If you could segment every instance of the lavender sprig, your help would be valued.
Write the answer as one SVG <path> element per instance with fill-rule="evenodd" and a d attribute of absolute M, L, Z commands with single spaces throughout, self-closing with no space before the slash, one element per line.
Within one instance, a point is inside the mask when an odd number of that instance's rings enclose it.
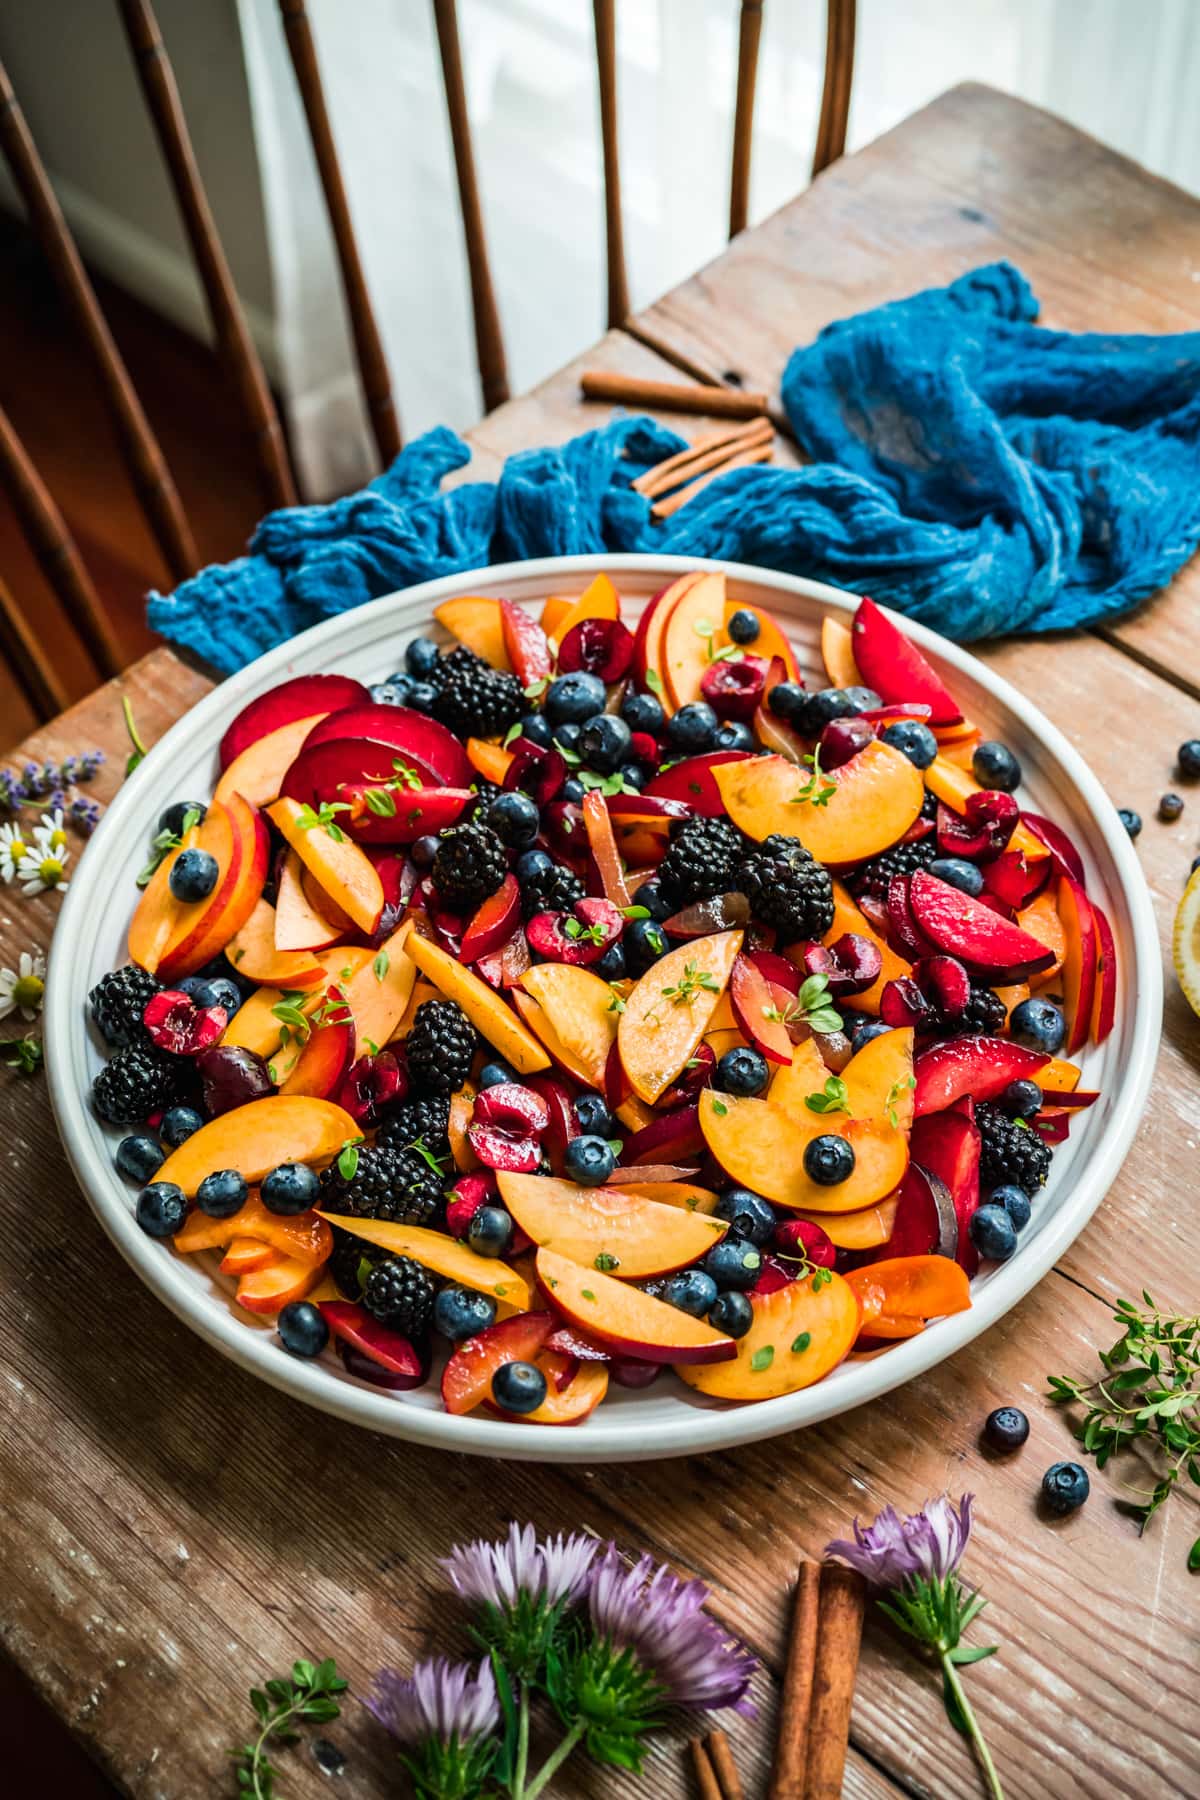
<path fill-rule="evenodd" d="M 105 761 L 104 752 L 96 749 L 65 757 L 61 763 L 28 761 L 19 774 L 8 768 L 0 768 L 0 812 L 14 814 L 28 806 L 36 806 L 46 811 L 62 811 L 87 836 L 99 821 L 100 809 L 96 802 L 79 795 L 69 799 L 68 792 L 72 787 L 90 782 Z"/>

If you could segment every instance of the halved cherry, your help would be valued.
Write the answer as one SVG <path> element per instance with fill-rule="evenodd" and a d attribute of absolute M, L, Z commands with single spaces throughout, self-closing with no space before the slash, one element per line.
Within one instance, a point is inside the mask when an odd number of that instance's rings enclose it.
<path fill-rule="evenodd" d="M 662 927 L 669 935 L 685 938 L 704 937 L 723 930 L 744 928 L 750 923 L 750 903 L 745 895 L 736 890 L 696 902 L 669 917 Z"/>
<path fill-rule="evenodd" d="M 200 1009 L 183 990 L 165 989 L 153 995 L 144 1009 L 143 1023 L 157 1047 L 176 1055 L 195 1056 L 217 1044 L 224 1032 L 228 1021 L 227 1010 L 219 1005 Z"/>
<path fill-rule="evenodd" d="M 653 768 L 658 764 L 660 749 L 656 739 L 646 731 L 635 731 L 631 733 L 630 751 L 631 759 L 639 763 L 646 764 Z"/>
<path fill-rule="evenodd" d="M 497 1191 L 494 1178 L 489 1170 L 460 1175 L 450 1190 L 446 1205 L 447 1230 L 452 1237 L 459 1239 L 464 1237 L 472 1219 L 481 1206 L 492 1203 L 496 1198 Z"/>
<path fill-rule="evenodd" d="M 476 1097 L 473 1121 L 467 1133 L 472 1150 L 485 1167 L 509 1172 L 534 1173 L 541 1160 L 541 1139 L 550 1125 L 550 1107 L 542 1095 L 519 1083 L 505 1082 L 484 1090 Z"/>
<path fill-rule="evenodd" d="M 982 790 L 968 795 L 962 816 L 940 801 L 937 810 L 938 847 L 944 855 L 987 861 L 999 856 L 1006 848 L 1020 820 L 1020 809 L 1012 795 L 998 791 Z"/>
<path fill-rule="evenodd" d="M 616 682 L 627 674 L 633 662 L 634 638 L 625 625 L 617 620 L 595 618 L 584 620 L 569 629 L 560 645 L 558 663 L 561 672 L 587 671 L 598 676 L 606 683 Z"/>
<path fill-rule="evenodd" d="M 582 811 L 578 803 L 556 799 L 545 806 L 543 813 L 543 826 L 549 847 L 568 859 L 581 857 L 587 851 L 587 838 Z"/>
<path fill-rule="evenodd" d="M 884 1023 L 894 1026 L 913 1026 L 918 1028 L 951 1023 L 961 1017 L 970 999 L 970 981 L 965 966 L 956 959 L 945 955 L 926 955 L 914 963 L 912 975 L 887 984 L 881 997 L 881 1017 Z"/>
<path fill-rule="evenodd" d="M 571 913 L 546 912 L 534 915 L 526 927 L 528 941 L 533 950 L 546 959 L 576 966 L 589 966 L 599 961 L 621 934 L 625 921 L 619 909 L 608 901 L 598 898 L 587 898 L 579 901 Z"/>
<path fill-rule="evenodd" d="M 748 655 L 738 659 L 724 659 L 712 662 L 702 675 L 700 683 L 701 695 L 722 720 L 750 721 L 763 699 L 769 666 L 763 658 Z"/>
<path fill-rule="evenodd" d="M 661 1110 L 670 1111 L 682 1106 L 694 1105 L 699 1091 L 710 1084 L 717 1060 L 714 1050 L 708 1042 L 702 1041 L 675 1084 L 661 1096 L 656 1104 Z"/>
<path fill-rule="evenodd" d="M 1027 860 L 1023 851 L 1008 849 L 986 864 L 983 871 L 985 890 L 1014 911 L 1020 911 L 1040 893 L 1048 881 L 1052 866 L 1052 858 L 1048 855 L 1031 861 Z"/>
<path fill-rule="evenodd" d="M 406 1095 L 408 1090 L 407 1072 L 392 1052 L 387 1050 L 359 1058 L 353 1065 L 336 1096 L 336 1102 L 360 1124 L 370 1127 L 376 1125 L 383 1108 Z"/>
<path fill-rule="evenodd" d="M 549 1112 L 549 1122 L 542 1140 L 543 1150 L 550 1162 L 555 1175 L 561 1177 L 563 1173 L 563 1157 L 567 1143 L 581 1134 L 569 1091 L 563 1082 L 553 1075 L 535 1074 L 526 1078 L 526 1085 L 545 1101 Z"/>
<path fill-rule="evenodd" d="M 877 980 L 882 968 L 882 953 L 878 943 L 859 934 L 846 932 L 828 946 L 811 940 L 798 947 L 806 976 L 821 974 L 826 976 L 830 993 L 835 997 L 847 997 L 866 991 Z"/>
<path fill-rule="evenodd" d="M 836 1248 L 827 1233 L 819 1224 L 807 1219 L 794 1218 L 780 1222 L 775 1229 L 773 1240 L 774 1247 L 782 1256 L 806 1260 L 815 1266 L 833 1268 L 836 1258 Z"/>
<path fill-rule="evenodd" d="M 875 728 L 866 718 L 854 716 L 831 721 L 823 730 L 818 742 L 818 757 L 822 770 L 834 770 L 848 763 L 876 738 Z"/>
<path fill-rule="evenodd" d="M 531 965 L 531 957 L 524 929 L 518 926 L 511 937 L 500 949 L 481 958 L 475 965 L 475 971 L 494 988 L 507 990 L 517 986 Z"/>
<path fill-rule="evenodd" d="M 505 775 L 503 785 L 506 790 L 511 791 L 519 789 L 529 795 L 539 807 L 545 806 L 557 795 L 567 778 L 567 766 L 559 750 L 534 744 L 521 737 L 514 745 L 512 758 Z"/>
<path fill-rule="evenodd" d="M 784 1261 L 768 1253 L 763 1256 L 761 1269 L 754 1287 L 751 1291 L 752 1296 L 764 1297 L 790 1285 L 797 1277 Z"/>

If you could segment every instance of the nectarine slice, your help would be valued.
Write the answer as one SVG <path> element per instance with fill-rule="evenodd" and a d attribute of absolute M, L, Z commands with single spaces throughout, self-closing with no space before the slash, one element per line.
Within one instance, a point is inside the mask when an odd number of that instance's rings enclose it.
<path fill-rule="evenodd" d="M 1054 887 L 1048 887 L 1017 914 L 1017 923 L 1031 936 L 1037 939 L 1053 952 L 1054 959 L 1050 966 L 1032 976 L 1029 984 L 1032 990 L 1042 990 L 1057 977 L 1066 954 L 1066 935 L 1056 907 Z"/>
<path fill-rule="evenodd" d="M 852 625 L 852 643 L 856 662 L 866 682 L 880 694 L 885 703 L 913 701 L 929 704 L 931 724 L 957 724 L 962 718 L 961 710 L 926 657 L 892 615 L 865 596 L 860 600 Z"/>
<path fill-rule="evenodd" d="M 142 894 L 131 920 L 128 937 L 128 953 L 132 961 L 152 972 L 157 968 L 162 951 L 169 939 L 175 922 L 177 905 L 169 887 L 170 873 L 175 862 L 185 849 L 200 847 L 200 825 L 196 824 L 184 835 L 176 848 L 168 852 L 158 866 Z"/>
<path fill-rule="evenodd" d="M 456 639 L 494 668 L 508 672 L 512 667 L 505 642 L 498 599 L 476 596 L 464 596 L 442 603 L 434 608 L 434 617 Z"/>
<path fill-rule="evenodd" d="M 512 991 L 511 998 L 521 1017 L 539 1043 L 544 1047 L 551 1062 L 554 1066 L 584 1087 L 596 1086 L 588 1069 L 569 1053 L 561 1042 L 543 1009 L 533 998 L 518 987 Z"/>
<path fill-rule="evenodd" d="M 503 998 L 471 971 L 463 967 L 445 950 L 413 930 L 409 921 L 400 940 L 416 967 L 427 976 L 445 997 L 456 1001 L 481 1033 L 519 1073 L 528 1074 L 550 1067 L 550 1057 L 534 1036 L 516 1017 Z"/>
<path fill-rule="evenodd" d="M 641 1182 L 635 1179 L 640 1171 L 634 1166 L 622 1171 L 621 1187 L 623 1192 L 660 1203 L 709 1214 L 714 1212 L 719 1196 L 711 1190 L 685 1181 Z"/>
<path fill-rule="evenodd" d="M 387 1220 L 350 1217 L 330 1213 L 321 1215 L 333 1226 L 339 1227 L 381 1248 L 412 1258 L 436 1274 L 494 1297 L 514 1312 L 528 1311 L 530 1298 L 527 1284 L 518 1272 L 499 1260 L 478 1255 L 464 1243 L 438 1231 Z"/>
<path fill-rule="evenodd" d="M 467 740 L 466 751 L 471 766 L 476 772 L 501 787 L 514 756 L 500 744 L 472 737 Z"/>
<path fill-rule="evenodd" d="M 590 1086 L 602 1088 L 609 1051 L 617 1033 L 618 1017 L 613 994 L 606 981 L 585 968 L 566 964 L 546 963 L 530 968 L 522 978 L 520 987 L 534 999 L 572 1064 L 583 1071 Z"/>
<path fill-rule="evenodd" d="M 269 1096 L 234 1109 L 205 1124 L 169 1156 L 154 1179 L 174 1183 L 191 1199 L 205 1176 L 220 1170 L 236 1169 L 248 1183 L 258 1183 L 269 1172 L 283 1162 L 327 1163 L 347 1141 L 361 1136 L 357 1124 L 347 1112 L 327 1099 Z"/>
<path fill-rule="evenodd" d="M 281 798 L 268 807 L 269 816 L 318 882 L 361 929 L 369 934 L 377 930 L 386 899 L 379 873 L 364 851 L 341 831 L 334 815 L 329 824 L 320 824 L 312 810 L 289 798 Z"/>
<path fill-rule="evenodd" d="M 969 1281 L 965 1270 L 952 1259 L 938 1255 L 918 1255 L 881 1260 L 849 1273 L 846 1279 L 857 1295 L 862 1311 L 864 1329 L 869 1329 L 877 1316 L 884 1315 L 900 1320 L 942 1317 L 968 1309 L 971 1303 Z"/>
<path fill-rule="evenodd" d="M 236 1243 L 256 1242 L 279 1254 L 309 1265 L 323 1264 L 333 1250 L 333 1233 L 323 1219 L 313 1209 L 294 1215 L 276 1215 L 264 1206 L 257 1189 L 252 1189 L 237 1213 L 225 1219 L 214 1218 L 197 1209 L 193 1211 L 173 1241 L 175 1249 L 182 1253 L 193 1253 L 215 1248 L 233 1247 Z"/>
<path fill-rule="evenodd" d="M 1057 907 L 1064 931 L 1066 947 L 1061 973 L 1065 1017 L 1067 1030 L 1065 1046 L 1068 1056 L 1076 1054 L 1088 1040 L 1094 1002 L 1098 960 L 1095 915 L 1082 886 L 1065 875 L 1058 883 Z"/>
<path fill-rule="evenodd" d="M 771 755 L 723 765 L 712 771 L 731 820 L 749 836 L 761 840 L 777 832 L 798 838 L 819 862 L 837 864 L 851 863 L 876 855 L 897 842 L 920 813 L 924 792 L 920 771 L 892 746 L 875 738 L 845 765 L 814 777 L 782 756 Z M 813 805 L 813 796 L 832 787 L 834 791 L 825 803 Z"/>
<path fill-rule="evenodd" d="M 641 686 L 658 697 L 668 712 L 673 710 L 667 684 L 663 675 L 664 640 L 667 623 L 677 601 L 703 577 L 698 573 L 692 573 L 670 584 L 650 600 L 641 614 L 635 634 L 634 655 L 634 669 Z"/>
<path fill-rule="evenodd" d="M 324 973 L 323 967 L 310 950 L 279 950 L 276 945 L 276 909 L 264 898 L 260 898 L 248 921 L 226 946 L 225 954 L 238 973 L 255 982 L 285 988 L 307 987 L 321 981 Z"/>
<path fill-rule="evenodd" d="M 602 573 L 593 578 L 576 601 L 568 604 L 565 610 L 550 625 L 543 616 L 542 626 L 560 645 L 571 629 L 588 619 L 616 620 L 620 619 L 620 602 L 618 593 L 610 577 Z"/>
<path fill-rule="evenodd" d="M 579 1187 L 572 1182 L 548 1177 L 500 1172 L 497 1177 L 500 1194 L 517 1224 L 537 1244 L 586 1267 L 603 1270 L 622 1279 L 639 1279 L 672 1272 L 697 1260 L 726 1234 L 725 1224 L 700 1211 L 660 1203 L 611 1186 Z"/>
<path fill-rule="evenodd" d="M 416 981 L 416 965 L 404 947 L 409 932 L 401 925 L 369 959 L 365 959 L 340 986 L 353 1017 L 359 1053 L 373 1055 L 389 1042 L 405 1012 Z"/>
<path fill-rule="evenodd" d="M 319 719 L 334 711 L 370 701 L 368 691 L 359 681 L 346 675 L 317 673 L 295 676 L 258 695 L 245 704 L 225 731 L 219 746 L 219 758 L 223 771 L 250 747 L 281 728 L 299 719 Z"/>
<path fill-rule="evenodd" d="M 851 629 L 839 619 L 827 614 L 823 619 L 821 631 L 821 653 L 830 684 L 838 689 L 865 685 L 854 656 Z"/>
<path fill-rule="evenodd" d="M 240 1277 L 236 1292 L 237 1304 L 256 1313 L 276 1314 L 285 1306 L 308 1295 L 321 1279 L 321 1267 L 308 1265 L 296 1259 L 276 1254 L 271 1263 Z"/>
<path fill-rule="evenodd" d="M 1096 929 L 1096 951 L 1097 957 L 1095 995 L 1090 1026 L 1092 1041 L 1098 1045 L 1104 1042 L 1115 1024 L 1117 980 L 1117 956 L 1115 936 L 1110 922 L 1104 911 L 1093 900 L 1092 907 L 1094 924 Z"/>
<path fill-rule="evenodd" d="M 547 1396 L 541 1405 L 532 1412 L 521 1415 L 504 1414 L 524 1424 L 536 1424 L 552 1426 L 570 1426 L 579 1424 L 594 1411 L 606 1394 L 609 1386 L 609 1370 L 605 1363 L 597 1361 L 580 1363 L 565 1388 L 557 1390 L 552 1382 L 548 1384 Z"/>
<path fill-rule="evenodd" d="M 802 682 L 794 652 L 790 643 L 772 615 L 760 606 L 746 603 L 731 597 L 726 599 L 722 624 L 727 627 L 730 619 L 736 611 L 750 611 L 759 621 L 759 635 L 747 649 L 752 654 L 769 662 L 778 657 L 784 666 L 784 678 L 790 681 Z M 731 641 L 726 630 L 719 641 L 718 647 Z"/>
<path fill-rule="evenodd" d="M 840 1076 L 847 1086 L 850 1113 L 855 1118 L 885 1121 L 906 1132 L 910 1129 L 914 1113 L 913 1028 L 897 1028 L 871 1040 L 854 1054 Z"/>
<path fill-rule="evenodd" d="M 912 964 L 899 955 L 867 919 L 842 883 L 835 877 L 832 882 L 834 909 L 833 922 L 823 941 L 828 946 L 847 932 L 864 937 L 880 951 L 882 962 L 880 974 L 871 987 L 854 996 L 853 1007 L 878 1018 L 882 993 L 888 982 L 911 976 Z M 792 956 L 790 948 L 784 953 Z"/>
<path fill-rule="evenodd" d="M 667 618 L 662 643 L 663 664 L 661 670 L 671 703 L 676 710 L 701 698 L 700 681 L 710 662 L 709 645 L 719 648 L 725 645 L 725 576 L 720 573 L 703 573 L 675 602 Z"/>
<path fill-rule="evenodd" d="M 972 794 L 983 791 L 971 772 L 940 754 L 924 772 L 925 785 L 937 798 L 960 814 L 965 812 L 966 799 Z M 1020 852 L 1030 863 L 1049 854 L 1044 842 L 1019 821 L 1008 845 L 1009 851 Z"/>
<path fill-rule="evenodd" d="M 263 1267 L 274 1261 L 276 1253 L 268 1243 L 249 1237 L 233 1239 L 226 1250 L 219 1267 L 219 1273 L 237 1277 Z"/>
<path fill-rule="evenodd" d="M 264 807 L 279 797 L 286 773 L 298 756 L 309 733 L 328 714 L 318 711 L 308 716 L 289 722 L 249 745 L 227 766 L 217 785 L 213 798 L 223 804 L 233 792 L 240 792 L 253 806 Z"/>
<path fill-rule="evenodd" d="M 849 1251 L 862 1251 L 877 1248 L 888 1243 L 892 1235 L 899 1206 L 899 1197 L 892 1197 L 872 1206 L 845 1214 L 797 1212 L 794 1216 L 818 1224 L 836 1247 Z"/>
<path fill-rule="evenodd" d="M 344 914 L 340 920 L 318 885 L 313 895 L 303 880 L 305 871 L 296 850 L 289 848 L 284 855 L 279 874 L 274 921 L 276 949 L 282 953 L 300 951 L 311 953 L 336 943 L 345 933 Z"/>
<path fill-rule="evenodd" d="M 736 1358 L 719 1365 L 698 1368 L 676 1365 L 676 1372 L 694 1389 L 714 1398 L 742 1401 L 763 1400 L 798 1391 L 824 1378 L 848 1354 L 859 1331 L 859 1307 L 854 1294 L 842 1276 L 822 1270 L 822 1281 L 807 1277 L 752 1298 L 754 1318 L 747 1334 L 737 1341 Z"/>
<path fill-rule="evenodd" d="M 776 1070 L 772 1078 L 768 1092 L 769 1099 L 790 1113 L 806 1127 L 818 1116 L 806 1106 L 806 1097 L 822 1093 L 830 1072 L 824 1062 L 815 1041 L 810 1037 L 793 1046 L 790 1066 Z"/>
<path fill-rule="evenodd" d="M 724 996 L 744 934 L 736 929 L 685 942 L 652 966 L 631 991 L 619 1020 L 617 1039 L 622 1064 L 636 1095 L 651 1105 L 676 1081 L 713 1022 L 718 1003 Z"/>
<path fill-rule="evenodd" d="M 353 1019 L 345 1017 L 345 1005 L 330 991 L 330 1004 L 338 1007 L 338 1013 L 312 1030 L 287 1074 L 279 1083 L 279 1093 L 291 1096 L 328 1097 L 339 1092 L 354 1063 L 356 1043 Z"/>
<path fill-rule="evenodd" d="M 806 1128 L 795 1116 L 772 1101 L 738 1097 L 707 1090 L 700 1096 L 699 1117 L 706 1144 L 732 1180 L 789 1209 L 839 1213 L 861 1210 L 891 1195 L 902 1180 L 909 1159 L 905 1135 L 885 1122 L 849 1119 L 843 1114 L 813 1115 L 813 1124 Z M 810 1180 L 804 1169 L 804 1153 L 809 1140 L 825 1133 L 844 1136 L 855 1150 L 855 1169 L 847 1180 L 835 1186 L 823 1186 Z"/>
<path fill-rule="evenodd" d="M 633 1286 L 542 1247 L 536 1254 L 536 1276 L 555 1310 L 589 1336 L 618 1352 L 655 1362 L 671 1362 L 675 1365 L 726 1360 L 737 1354 L 734 1340 L 699 1320 Z"/>

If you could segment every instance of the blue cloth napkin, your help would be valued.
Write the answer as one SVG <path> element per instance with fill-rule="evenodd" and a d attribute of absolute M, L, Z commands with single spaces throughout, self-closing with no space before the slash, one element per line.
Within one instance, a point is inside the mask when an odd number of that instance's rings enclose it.
<path fill-rule="evenodd" d="M 1191 554 L 1200 536 L 1200 333 L 1153 337 L 1062 333 L 1037 327 L 1037 300 L 1019 270 L 1002 263 L 830 326 L 789 360 L 781 387 L 788 418 L 810 465 L 794 470 L 759 465 L 728 472 L 661 526 L 629 482 L 684 442 L 647 418 L 621 417 L 560 447 L 523 451 L 509 458 L 498 481 L 440 490 L 444 477 L 470 460 L 469 446 L 444 427 L 415 440 L 367 489 L 328 505 L 282 509 L 261 521 L 246 558 L 202 570 L 170 595 L 151 594 L 147 614 L 153 628 L 228 673 L 323 618 L 408 585 L 487 564 L 547 555 L 620 551 L 723 557 L 862 590 L 961 642 L 1017 631 L 1051 631 L 1113 619 L 1162 586 Z"/>

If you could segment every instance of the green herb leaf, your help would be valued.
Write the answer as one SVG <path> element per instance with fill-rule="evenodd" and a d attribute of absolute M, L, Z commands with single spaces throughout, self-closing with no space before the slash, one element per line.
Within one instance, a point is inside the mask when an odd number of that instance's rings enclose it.
<path fill-rule="evenodd" d="M 846 1083 L 840 1076 L 832 1075 L 826 1081 L 822 1090 L 805 1096 L 805 1106 L 821 1116 L 837 1112 L 849 1113 L 849 1091 Z"/>
<path fill-rule="evenodd" d="M 131 703 L 128 696 L 124 695 L 121 702 L 125 725 L 132 749 L 126 760 L 125 771 L 126 778 L 133 773 L 148 752 L 140 736 L 133 714 Z"/>
<path fill-rule="evenodd" d="M 793 1341 L 790 1348 L 793 1354 L 801 1354 L 809 1348 L 812 1340 L 811 1333 L 806 1331 L 799 1334 Z"/>
<path fill-rule="evenodd" d="M 750 1360 L 750 1367 L 753 1372 L 762 1372 L 769 1368 L 773 1362 L 775 1353 L 773 1345 L 764 1345 L 754 1352 Z"/>
<path fill-rule="evenodd" d="M 364 790 L 364 800 L 369 810 L 378 816 L 385 817 L 394 817 L 397 811 L 396 801 L 393 793 L 385 788 L 369 787 Z"/>
<path fill-rule="evenodd" d="M 661 696 L 664 691 L 664 685 L 661 675 L 655 669 L 647 668 L 645 675 L 646 686 L 655 694 Z"/>
<path fill-rule="evenodd" d="M 598 1271 L 607 1273 L 619 1267 L 619 1259 L 607 1252 L 599 1252 L 594 1259 L 594 1266 Z"/>
<path fill-rule="evenodd" d="M 631 921 L 643 920 L 651 917 L 650 910 L 645 906 L 634 904 L 621 909 L 625 918 Z"/>
<path fill-rule="evenodd" d="M 388 973 L 390 966 L 390 960 L 387 950 L 381 949 L 374 958 L 372 965 L 373 974 L 378 982 L 382 982 Z"/>
<path fill-rule="evenodd" d="M 338 1173 L 345 1182 L 353 1181 L 357 1173 L 359 1158 L 359 1150 L 356 1144 L 350 1143 L 343 1148 L 337 1160 Z"/>
<path fill-rule="evenodd" d="M 502 741 L 502 747 L 506 749 L 519 737 L 522 735 L 522 722 L 518 719 L 510 727 L 506 733 Z"/>
<path fill-rule="evenodd" d="M 540 697 L 550 685 L 551 677 L 547 675 L 535 680 L 523 689 L 523 694 L 527 699 L 534 700 Z"/>
<path fill-rule="evenodd" d="M 728 1114 L 728 1106 L 722 1101 L 715 1098 L 712 1102 L 712 1109 L 715 1114 L 723 1117 Z"/>

